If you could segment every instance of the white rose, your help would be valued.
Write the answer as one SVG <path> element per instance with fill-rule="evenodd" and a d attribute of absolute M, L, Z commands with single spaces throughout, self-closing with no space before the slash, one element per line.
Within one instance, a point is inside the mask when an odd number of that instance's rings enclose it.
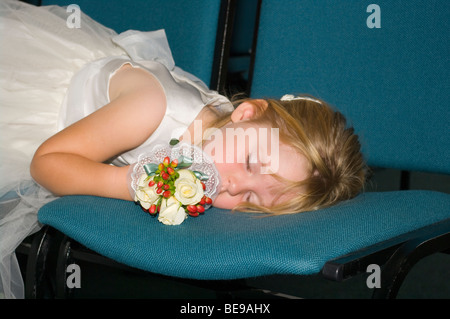
<path fill-rule="evenodd" d="M 174 195 L 177 200 L 181 202 L 182 205 L 193 205 L 198 203 L 202 198 L 204 196 L 203 187 L 199 179 L 190 171 L 186 169 L 182 169 L 178 171 L 179 175 L 174 184 L 175 188 L 175 193 Z"/>
<path fill-rule="evenodd" d="M 161 204 L 160 211 L 158 216 L 158 220 L 162 223 L 166 225 L 178 225 L 182 223 L 187 217 L 187 215 L 183 207 L 182 208 L 180 202 L 173 197 L 167 199 L 163 199 Z"/>
<path fill-rule="evenodd" d="M 135 193 L 135 201 L 139 201 L 141 205 L 144 209 L 149 209 L 151 205 L 155 203 L 159 196 L 156 192 L 156 185 L 152 186 L 148 185 L 151 180 L 153 180 L 153 177 L 147 179 L 148 175 L 144 174 L 139 178 L 137 189 Z"/>

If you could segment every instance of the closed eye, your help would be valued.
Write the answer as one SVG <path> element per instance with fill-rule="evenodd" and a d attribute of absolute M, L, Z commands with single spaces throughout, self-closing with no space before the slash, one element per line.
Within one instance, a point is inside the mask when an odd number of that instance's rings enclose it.
<path fill-rule="evenodd" d="M 246 157 L 246 170 L 251 173 L 254 171 L 254 167 L 257 163 L 257 159 L 249 152 Z"/>
<path fill-rule="evenodd" d="M 250 155 L 248 154 L 246 158 L 246 170 L 249 172 L 251 172 L 250 159 Z"/>

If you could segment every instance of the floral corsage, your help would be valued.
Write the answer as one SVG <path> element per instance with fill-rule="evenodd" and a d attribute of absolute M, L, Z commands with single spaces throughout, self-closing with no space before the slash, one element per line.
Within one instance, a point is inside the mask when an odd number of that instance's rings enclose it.
<path fill-rule="evenodd" d="M 196 217 L 205 212 L 211 205 L 220 183 L 219 175 L 212 160 L 199 148 L 188 144 L 181 144 L 174 147 L 163 146 L 157 145 L 150 154 L 142 154 L 133 169 L 132 178 L 132 187 L 135 193 L 134 198 L 137 204 L 141 206 L 143 210 L 154 216 L 158 216 L 159 221 L 167 225 L 179 225 L 189 216 Z"/>

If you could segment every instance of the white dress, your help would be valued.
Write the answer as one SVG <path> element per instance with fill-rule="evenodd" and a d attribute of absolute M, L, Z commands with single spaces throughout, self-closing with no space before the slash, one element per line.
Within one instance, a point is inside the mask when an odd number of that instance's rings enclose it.
<path fill-rule="evenodd" d="M 35 183 L 30 176 L 29 167 L 33 154 L 40 144 L 59 130 L 88 115 L 109 102 L 108 90 L 110 77 L 125 63 L 147 70 L 157 78 L 165 91 L 167 103 L 166 113 L 161 124 L 150 138 L 137 148 L 119 156 L 112 163 L 116 165 L 127 165 L 135 162 L 138 155 L 151 149 L 155 143 L 168 143 L 171 138 L 178 138 L 192 122 L 205 105 L 214 105 L 221 111 L 228 112 L 233 110 L 230 102 L 224 97 L 206 87 L 199 79 L 175 66 L 164 31 L 145 32 L 129 31 L 119 34 L 103 26 L 82 13 L 80 28 L 70 28 L 67 24 L 68 14 L 65 9 L 57 6 L 36 7 L 13 0 L 0 0 L 0 7 L 0 298 L 20 298 L 24 297 L 23 282 L 14 251 L 24 238 L 41 228 L 37 220 L 37 211 L 44 204 L 55 199 L 53 195 Z"/>

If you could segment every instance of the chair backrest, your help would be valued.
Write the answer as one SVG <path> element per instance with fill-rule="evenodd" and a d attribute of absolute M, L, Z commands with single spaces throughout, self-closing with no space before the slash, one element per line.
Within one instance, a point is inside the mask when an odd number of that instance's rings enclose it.
<path fill-rule="evenodd" d="M 219 71 L 215 69 L 224 64 L 216 60 L 221 57 L 222 43 L 226 19 L 224 15 L 228 14 L 230 1 L 212 0 L 192 0 L 188 1 L 180 0 L 133 0 L 129 1 L 115 0 L 42 0 L 40 5 L 55 5 L 66 6 L 74 3 L 79 6 L 81 10 L 95 20 L 119 33 L 128 30 L 151 31 L 159 29 L 165 29 L 176 65 L 198 77 L 213 89 L 218 89 L 217 78 Z"/>
<path fill-rule="evenodd" d="M 370 165 L 408 170 L 415 170 L 450 173 L 450 107 L 449 100 L 450 86 L 448 73 L 450 69 L 449 19 L 450 1 L 435 0 L 423 1 L 419 0 L 403 1 L 380 0 L 375 2 L 347 0 L 300 0 L 262 0 L 250 95 L 254 97 L 279 97 L 284 94 L 307 93 L 323 99 L 342 111 L 360 135 L 366 157 Z"/>

